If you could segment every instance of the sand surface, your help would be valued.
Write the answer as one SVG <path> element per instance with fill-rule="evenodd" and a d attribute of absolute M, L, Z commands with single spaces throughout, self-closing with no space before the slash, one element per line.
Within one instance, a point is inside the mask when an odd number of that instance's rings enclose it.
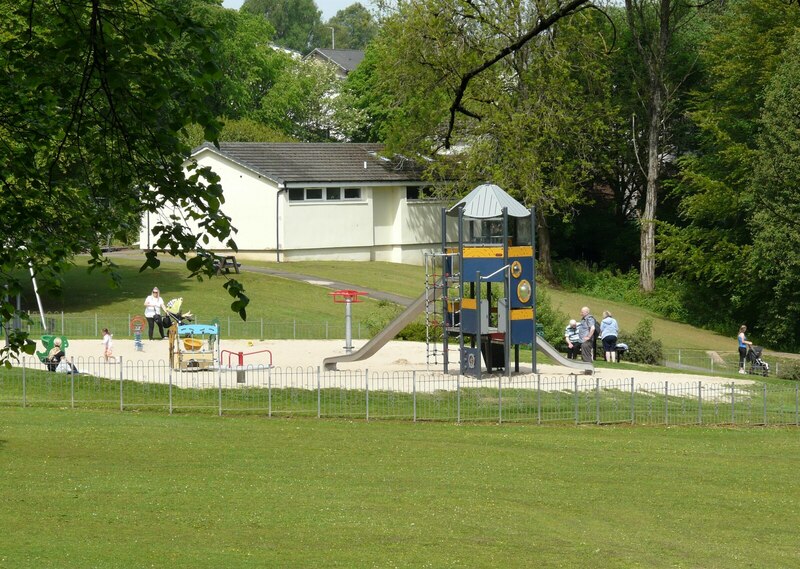
<path fill-rule="evenodd" d="M 315 368 L 323 365 L 323 358 L 345 354 L 344 340 L 231 340 L 223 339 L 220 346 L 222 367 L 237 366 L 240 352 L 243 364 L 247 366 L 272 365 L 279 368 Z M 437 357 L 427 357 L 425 343 L 391 341 L 370 358 L 361 361 L 338 364 L 338 370 L 354 370 L 374 372 L 410 371 L 442 373 L 443 369 L 441 352 Z M 754 382 L 747 378 L 715 377 L 693 374 L 662 373 L 629 369 L 599 368 L 590 376 L 608 380 L 628 380 L 634 377 L 637 383 L 662 383 L 666 381 L 678 383 L 691 383 L 701 381 L 705 384 L 749 384 Z M 139 351 L 132 339 L 113 339 L 113 351 L 115 358 L 122 357 L 125 362 L 167 362 L 169 353 L 168 340 L 143 341 Z M 77 361 L 95 362 L 102 359 L 103 348 L 101 341 L 97 340 L 70 340 L 67 355 Z M 577 372 L 567 367 L 539 364 L 538 369 L 539 373 L 550 376 L 570 375 Z M 454 375 L 457 371 L 458 352 L 456 348 L 450 352 L 450 372 Z M 520 362 L 520 374 L 532 374 L 531 363 Z M 366 341 L 354 342 L 354 349 L 360 348 Z"/>

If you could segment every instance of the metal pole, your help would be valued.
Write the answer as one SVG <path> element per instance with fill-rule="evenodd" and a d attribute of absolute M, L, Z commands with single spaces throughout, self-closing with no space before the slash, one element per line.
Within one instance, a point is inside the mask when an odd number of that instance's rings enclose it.
<path fill-rule="evenodd" d="M 268 368 L 268 417 L 272 417 L 272 394 L 271 377 L 272 367 Z"/>
<path fill-rule="evenodd" d="M 669 418 L 668 414 L 669 410 L 668 387 L 668 381 L 664 382 L 665 405 L 665 424 L 668 425 L 669 423 Z"/>
<path fill-rule="evenodd" d="M 416 422 L 417 418 L 417 409 L 416 386 L 416 371 L 412 371 L 412 388 L 413 410 L 413 421 Z"/>
<path fill-rule="evenodd" d="M 796 426 L 800 426 L 800 384 L 796 384 L 795 389 L 796 387 L 796 398 L 795 396 L 796 401 L 795 424 Z"/>
<path fill-rule="evenodd" d="M 634 377 L 631 377 L 631 425 L 635 424 L 635 382 Z"/>
<path fill-rule="evenodd" d="M 731 421 L 735 426 L 735 398 L 734 385 L 732 382 L 730 386 L 731 388 Z"/>
<path fill-rule="evenodd" d="M 596 425 L 600 425 L 601 421 L 600 420 L 600 381 L 599 377 L 596 377 Z"/>
<path fill-rule="evenodd" d="M 577 374 L 573 374 L 574 380 L 574 414 L 575 416 L 574 418 L 576 426 L 579 422 L 579 407 L 578 384 L 578 378 Z"/>
<path fill-rule="evenodd" d="M 502 376 L 498 376 L 498 405 L 499 419 L 499 423 L 502 424 Z"/>
<path fill-rule="evenodd" d="M 531 243 L 532 257 L 531 261 L 532 265 L 532 276 L 531 280 L 533 316 L 532 319 L 532 342 L 531 346 L 532 358 L 532 372 L 537 373 L 537 343 L 536 324 L 537 320 L 536 297 L 536 226 L 535 207 L 531 207 Z"/>
<path fill-rule="evenodd" d="M 23 408 L 26 407 L 26 373 L 27 365 L 26 367 L 27 358 L 23 356 L 22 363 L 22 388 L 23 392 L 22 403 Z"/>
<path fill-rule="evenodd" d="M 702 401 L 703 403 L 702 394 L 702 381 L 698 381 L 698 422 L 701 426 L 703 424 L 702 409 Z"/>
<path fill-rule="evenodd" d="M 318 394 L 317 405 L 317 419 L 321 418 L 321 376 L 320 365 L 317 368 L 317 390 Z"/>
<path fill-rule="evenodd" d="M 365 400 L 366 406 L 366 421 L 369 421 L 369 381 L 368 370 L 369 369 L 365 370 L 365 382 L 366 402 Z"/>
<path fill-rule="evenodd" d="M 766 382 L 763 386 L 763 423 L 765 427 L 768 423 L 767 416 L 767 387 Z"/>
<path fill-rule="evenodd" d="M 218 365 L 218 416 L 222 416 L 223 412 L 222 393 L 222 379 L 221 366 Z"/>
<path fill-rule="evenodd" d="M 120 394 L 119 392 L 120 398 L 120 411 L 124 411 L 124 404 L 123 385 L 123 381 L 120 381 L 119 384 Z"/>
<path fill-rule="evenodd" d="M 541 390 L 541 376 L 537 372 L 537 424 L 541 424 L 542 418 Z"/>
<path fill-rule="evenodd" d="M 173 377 L 171 364 L 168 368 L 169 394 L 169 414 L 172 415 L 173 413 Z"/>
<path fill-rule="evenodd" d="M 461 405 L 460 392 L 460 375 L 458 375 L 456 379 L 457 395 L 457 423 L 460 423 L 460 409 Z"/>
<path fill-rule="evenodd" d="M 70 368 L 71 366 L 70 372 L 71 394 L 71 408 L 74 409 L 75 407 L 74 380 L 74 372 L 75 370 L 73 358 L 70 358 Z"/>

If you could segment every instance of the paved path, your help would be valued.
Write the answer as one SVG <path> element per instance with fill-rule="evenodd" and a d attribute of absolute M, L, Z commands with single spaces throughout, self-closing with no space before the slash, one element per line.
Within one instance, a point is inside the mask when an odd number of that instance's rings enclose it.
<path fill-rule="evenodd" d="M 366 292 L 371 299 L 384 300 L 403 306 L 409 306 L 414 299 L 391 293 L 363 287 L 354 284 L 336 280 L 330 280 L 322 277 L 304 274 L 292 271 L 253 265 L 249 265 L 244 262 L 240 264 L 240 271 L 263 274 L 279 278 L 302 282 L 316 286 L 320 286 L 334 290 L 350 289 Z M 107 253 L 110 258 L 120 257 L 144 260 L 144 252 L 131 249 L 126 249 Z M 184 264 L 183 260 L 167 255 L 159 255 L 159 259 L 164 262 Z"/>

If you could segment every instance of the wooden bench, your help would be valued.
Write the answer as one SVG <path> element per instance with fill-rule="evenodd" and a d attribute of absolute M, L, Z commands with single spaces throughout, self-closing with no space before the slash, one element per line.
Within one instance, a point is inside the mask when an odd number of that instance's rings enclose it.
<path fill-rule="evenodd" d="M 217 274 L 224 272 L 229 274 L 232 268 L 238 275 L 240 272 L 240 268 L 241 264 L 236 261 L 236 257 L 233 255 L 226 256 L 222 256 L 215 263 Z"/>

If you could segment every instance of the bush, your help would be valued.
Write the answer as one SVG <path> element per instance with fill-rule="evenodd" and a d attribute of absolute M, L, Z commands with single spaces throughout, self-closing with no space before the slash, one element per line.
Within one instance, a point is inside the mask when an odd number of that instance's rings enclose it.
<path fill-rule="evenodd" d="M 550 298 L 546 291 L 541 287 L 536 287 L 536 322 L 544 327 L 544 339 L 556 347 L 563 341 L 564 335 L 564 330 L 569 320 L 568 316 L 562 312 L 553 308 Z"/>
<path fill-rule="evenodd" d="M 619 342 L 627 344 L 628 350 L 623 357 L 628 360 L 634 362 L 653 365 L 660 365 L 663 361 L 663 349 L 661 340 L 655 340 L 653 337 L 653 322 L 651 318 L 646 318 L 640 321 L 632 333 L 621 333 L 618 339 Z"/>

